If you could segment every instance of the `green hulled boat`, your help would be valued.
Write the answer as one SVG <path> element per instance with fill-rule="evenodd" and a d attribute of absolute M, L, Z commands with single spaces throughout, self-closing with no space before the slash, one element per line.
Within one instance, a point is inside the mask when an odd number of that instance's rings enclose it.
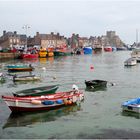
<path fill-rule="evenodd" d="M 56 90 L 59 88 L 58 85 L 52 85 L 50 86 L 46 86 L 34 88 L 23 90 L 13 93 L 12 94 L 17 97 L 21 97 L 32 96 L 40 96 L 48 94 L 55 94 Z"/>

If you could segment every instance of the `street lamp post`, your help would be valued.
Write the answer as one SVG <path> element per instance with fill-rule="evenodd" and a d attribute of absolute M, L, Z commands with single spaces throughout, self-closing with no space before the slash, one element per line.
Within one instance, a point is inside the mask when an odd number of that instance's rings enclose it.
<path fill-rule="evenodd" d="M 26 46 L 25 44 L 26 48 L 27 50 L 27 47 L 28 41 L 27 32 L 30 27 L 26 24 L 27 25 L 25 25 L 21 28 L 25 29 L 26 37 Z"/>

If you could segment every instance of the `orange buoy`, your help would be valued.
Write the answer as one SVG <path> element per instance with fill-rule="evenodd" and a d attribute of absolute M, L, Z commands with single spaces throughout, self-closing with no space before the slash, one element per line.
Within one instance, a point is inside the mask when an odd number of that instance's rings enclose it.
<path fill-rule="evenodd" d="M 72 104 L 72 101 L 70 100 L 68 100 L 67 104 L 70 105 Z"/>

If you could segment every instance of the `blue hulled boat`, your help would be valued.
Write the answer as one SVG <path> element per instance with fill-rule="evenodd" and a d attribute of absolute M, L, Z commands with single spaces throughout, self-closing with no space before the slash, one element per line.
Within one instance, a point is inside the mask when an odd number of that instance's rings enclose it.
<path fill-rule="evenodd" d="M 85 47 L 83 48 L 84 54 L 92 54 L 92 47 Z"/>
<path fill-rule="evenodd" d="M 122 107 L 123 111 L 127 111 L 131 112 L 140 113 L 140 97 L 138 98 L 132 99 L 124 102 L 122 105 Z"/>

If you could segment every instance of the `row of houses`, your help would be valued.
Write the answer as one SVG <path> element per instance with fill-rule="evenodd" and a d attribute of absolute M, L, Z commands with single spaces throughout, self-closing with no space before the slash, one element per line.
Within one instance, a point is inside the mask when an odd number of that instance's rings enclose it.
<path fill-rule="evenodd" d="M 52 32 L 49 34 L 41 34 L 38 32 L 35 33 L 37 34 L 33 37 L 28 37 L 24 34 L 19 34 L 15 31 L 13 32 L 9 32 L 3 31 L 3 35 L 0 38 L 0 48 L 3 49 L 8 49 L 19 48 L 17 49 L 28 47 L 32 47 L 41 48 L 39 47 L 46 48 L 54 48 L 69 47 L 73 49 L 78 48 L 82 48 L 86 46 L 90 46 L 94 48 L 101 48 L 106 46 L 107 45 L 118 47 L 123 47 L 124 44 L 119 37 L 120 36 L 117 36 L 115 31 L 107 31 L 106 35 L 95 37 L 97 36 L 84 37 L 80 37 L 79 34 L 72 34 L 72 36 L 68 38 L 57 33 L 56 34 Z"/>

